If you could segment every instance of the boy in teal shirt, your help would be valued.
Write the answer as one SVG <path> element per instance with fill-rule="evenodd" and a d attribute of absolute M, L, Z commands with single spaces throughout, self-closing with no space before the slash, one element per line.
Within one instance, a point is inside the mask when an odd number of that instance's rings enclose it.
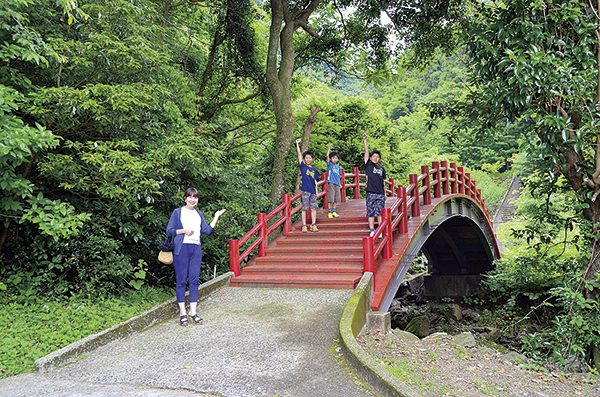
<path fill-rule="evenodd" d="M 341 168 L 338 164 L 339 158 L 339 154 L 336 152 L 330 153 L 334 143 L 330 143 L 328 149 L 327 154 L 328 176 L 327 180 L 328 186 L 328 204 L 329 202 L 328 218 L 340 217 L 339 216 L 336 210 L 336 203 L 341 202 L 341 183 L 340 179 L 341 175 Z"/>

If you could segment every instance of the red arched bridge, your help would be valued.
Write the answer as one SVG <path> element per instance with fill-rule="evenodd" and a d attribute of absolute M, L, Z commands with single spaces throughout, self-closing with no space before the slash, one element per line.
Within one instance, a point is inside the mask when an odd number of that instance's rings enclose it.
<path fill-rule="evenodd" d="M 382 220 L 373 237 L 369 237 L 369 230 L 364 199 L 360 199 L 360 192 L 366 177 L 356 167 L 351 174 L 342 173 L 342 202 L 337 207 L 340 218 L 327 218 L 327 174 L 323 174 L 318 186 L 318 197 L 323 199 L 323 209 L 317 211 L 318 232 L 301 233 L 301 221 L 292 222 L 292 216 L 301 210 L 301 193 L 294 195 L 284 194 L 282 203 L 269 214 L 258 213 L 258 224 L 240 240 L 230 240 L 230 267 L 235 276 L 231 280 L 231 286 L 318 288 L 355 288 L 364 272 L 372 272 L 374 276 L 373 310 L 387 311 L 415 257 L 422 252 L 428 260 L 429 272 L 437 281 L 428 290 L 443 289 L 448 291 L 460 285 L 463 296 L 468 294 L 469 284 L 482 273 L 491 269 L 493 261 L 500 256 L 490 217 L 475 181 L 460 166 L 442 161 L 421 167 L 421 175 L 410 174 L 408 187 L 396 186 L 393 179 L 385 181 L 387 194 L 386 205 L 382 212 Z M 347 197 L 347 190 L 353 193 L 353 198 Z"/>

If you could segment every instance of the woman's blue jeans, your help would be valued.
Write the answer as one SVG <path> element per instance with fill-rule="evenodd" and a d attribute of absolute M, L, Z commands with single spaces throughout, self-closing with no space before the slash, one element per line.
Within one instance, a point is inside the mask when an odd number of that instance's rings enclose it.
<path fill-rule="evenodd" d="M 174 261 L 173 261 L 176 277 L 176 296 L 179 303 L 185 302 L 185 294 L 187 282 L 189 278 L 189 298 L 190 302 L 198 302 L 198 294 L 199 278 L 202 259 L 202 250 L 201 245 L 191 244 L 183 244 L 178 255 L 174 255 Z"/>

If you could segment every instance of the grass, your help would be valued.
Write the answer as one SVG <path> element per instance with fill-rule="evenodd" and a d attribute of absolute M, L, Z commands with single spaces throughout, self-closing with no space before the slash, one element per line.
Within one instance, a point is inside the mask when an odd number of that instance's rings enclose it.
<path fill-rule="evenodd" d="M 93 301 L 82 298 L 77 298 L 64 302 L 47 301 L 39 297 L 24 304 L 12 302 L 10 297 L 3 297 L 0 301 L 0 379 L 33 370 L 35 360 L 85 337 L 109 328 L 171 298 L 174 294 L 170 291 L 143 287 L 137 291 L 129 291 L 121 296 L 104 298 Z"/>
<path fill-rule="evenodd" d="M 435 394 L 440 395 L 456 391 L 452 388 L 445 385 L 437 384 L 427 379 L 421 371 L 416 368 L 410 361 L 404 358 L 387 358 L 384 360 L 380 360 L 380 363 L 394 376 L 413 389 Z M 434 365 L 430 370 L 437 370 Z"/>

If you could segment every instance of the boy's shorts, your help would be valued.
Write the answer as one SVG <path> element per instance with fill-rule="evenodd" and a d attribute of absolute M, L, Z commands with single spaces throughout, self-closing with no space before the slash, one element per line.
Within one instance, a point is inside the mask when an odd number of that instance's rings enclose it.
<path fill-rule="evenodd" d="M 379 194 L 367 192 L 366 195 L 366 199 L 367 217 L 381 216 L 382 211 L 381 210 L 385 207 L 385 203 L 386 197 L 384 194 Z"/>
<path fill-rule="evenodd" d="M 302 210 L 306 211 L 310 209 L 311 208 L 318 209 L 317 196 L 315 193 L 311 193 L 306 191 L 302 191 Z"/>
<path fill-rule="evenodd" d="M 336 203 L 341 202 L 341 189 L 339 185 L 332 183 L 328 183 L 328 203 Z"/>

